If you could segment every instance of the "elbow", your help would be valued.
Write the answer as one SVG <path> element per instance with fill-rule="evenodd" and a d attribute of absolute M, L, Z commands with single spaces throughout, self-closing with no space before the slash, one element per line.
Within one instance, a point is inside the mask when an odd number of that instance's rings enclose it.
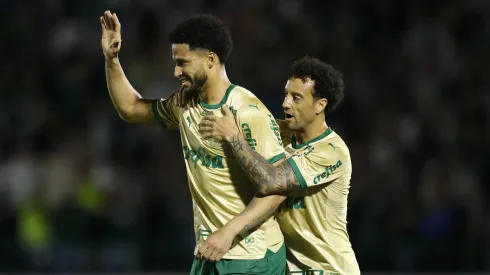
<path fill-rule="evenodd" d="M 136 108 L 135 104 L 128 104 L 124 106 L 118 106 L 118 108 L 116 107 L 117 112 L 119 113 L 119 117 L 123 120 L 127 122 L 132 123 L 138 122 L 138 117 L 136 112 Z"/>
<path fill-rule="evenodd" d="M 268 189 L 268 185 L 261 185 L 259 189 L 258 188 L 258 193 L 259 191 L 260 195 L 265 196 L 273 195 L 274 191 L 269 188 Z"/>
<path fill-rule="evenodd" d="M 136 116 L 133 111 L 132 108 L 118 108 L 117 110 L 120 118 L 126 122 L 131 123 L 137 122 L 136 121 Z"/>
<path fill-rule="evenodd" d="M 121 111 L 117 112 L 119 113 L 119 117 L 124 121 L 130 123 L 134 121 L 134 115 L 133 117 L 130 113 L 126 112 Z"/>

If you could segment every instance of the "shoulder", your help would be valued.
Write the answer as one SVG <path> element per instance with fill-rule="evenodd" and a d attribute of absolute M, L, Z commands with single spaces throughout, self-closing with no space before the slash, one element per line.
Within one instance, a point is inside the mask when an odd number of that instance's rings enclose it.
<path fill-rule="evenodd" d="M 252 92 L 247 89 L 240 86 L 235 86 L 230 94 L 226 103 L 232 108 L 238 111 L 242 114 L 253 114 L 257 112 L 261 112 L 270 113 L 266 107 Z"/>
<path fill-rule="evenodd" d="M 326 167 L 333 165 L 346 165 L 348 161 L 350 164 L 350 155 L 349 150 L 347 146 L 340 136 L 333 132 L 330 137 L 324 139 L 311 146 L 311 151 L 309 154 L 305 154 L 305 158 L 319 166 Z"/>

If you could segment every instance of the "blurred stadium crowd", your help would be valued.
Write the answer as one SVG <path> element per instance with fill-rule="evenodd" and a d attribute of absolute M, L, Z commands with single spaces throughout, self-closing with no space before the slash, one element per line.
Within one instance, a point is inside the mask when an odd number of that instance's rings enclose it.
<path fill-rule="evenodd" d="M 123 27 L 122 65 L 132 84 L 147 98 L 167 97 L 179 84 L 173 78 L 173 64 L 166 34 L 181 20 L 197 12 L 211 12 L 227 23 L 233 34 L 235 46 L 227 67 L 231 81 L 256 93 L 278 118 L 282 117 L 282 92 L 292 61 L 307 54 L 318 57 L 344 72 L 347 87 L 345 101 L 329 120 L 329 125 L 347 141 L 353 160 L 353 174 L 348 217 L 351 240 L 363 271 L 401 271 L 490 270 L 490 206 L 489 202 L 490 155 L 490 2 L 483 0 L 450 1 L 368 0 L 258 0 L 236 1 L 212 0 L 115 0 L 103 1 L 26 0 L 22 1 L 0 1 L 0 134 L 0 271 L 127 271 L 186 270 L 190 267 L 194 242 L 191 204 L 178 132 L 164 132 L 157 126 L 129 125 L 120 120 L 110 101 L 105 84 L 104 61 L 100 46 L 99 16 L 108 8 L 117 13 Z"/>

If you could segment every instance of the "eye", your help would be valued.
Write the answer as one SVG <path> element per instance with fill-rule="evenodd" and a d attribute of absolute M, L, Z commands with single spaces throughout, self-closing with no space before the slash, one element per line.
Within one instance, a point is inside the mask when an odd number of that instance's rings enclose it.
<path fill-rule="evenodd" d="M 301 99 L 301 97 L 297 96 L 295 96 L 292 98 L 296 101 L 302 100 Z"/>

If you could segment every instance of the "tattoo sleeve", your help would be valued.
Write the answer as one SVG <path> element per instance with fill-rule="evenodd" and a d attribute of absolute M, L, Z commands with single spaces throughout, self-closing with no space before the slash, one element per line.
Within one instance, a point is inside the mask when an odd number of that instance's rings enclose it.
<path fill-rule="evenodd" d="M 272 165 L 268 161 L 249 146 L 241 133 L 236 133 L 232 138 L 230 144 L 233 152 L 241 168 L 259 191 L 263 195 L 277 194 L 295 189 L 300 189 L 301 186 L 289 162 L 285 161 L 277 166 Z"/>

